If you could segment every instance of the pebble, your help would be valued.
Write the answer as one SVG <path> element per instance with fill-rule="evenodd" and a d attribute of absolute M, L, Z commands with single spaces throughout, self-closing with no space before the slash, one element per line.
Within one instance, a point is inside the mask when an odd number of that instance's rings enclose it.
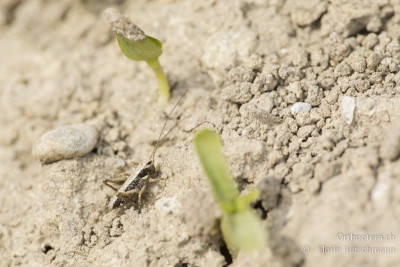
<path fill-rule="evenodd" d="M 390 203 L 390 190 L 391 186 L 393 186 L 390 179 L 387 174 L 383 174 L 376 183 L 373 189 L 371 194 L 371 198 L 375 207 L 379 209 L 383 209 L 387 208 Z"/>
<path fill-rule="evenodd" d="M 307 189 L 309 193 L 317 193 L 319 190 L 321 185 L 319 181 L 316 179 L 312 179 L 307 182 Z"/>
<path fill-rule="evenodd" d="M 392 126 L 388 129 L 380 147 L 380 154 L 381 158 L 389 160 L 396 160 L 400 155 L 400 118 L 397 118 L 394 122 Z"/>
<path fill-rule="evenodd" d="M 304 139 L 310 136 L 312 132 L 316 129 L 316 126 L 314 125 L 307 125 L 299 128 L 297 132 L 297 137 L 301 139 Z"/>
<path fill-rule="evenodd" d="M 307 103 L 302 102 L 298 102 L 294 104 L 293 104 L 291 108 L 291 112 L 294 116 L 301 111 L 310 111 L 311 109 L 311 105 Z"/>
<path fill-rule="evenodd" d="M 354 114 L 355 106 L 355 98 L 348 96 L 344 96 L 342 99 L 342 108 L 341 106 L 342 111 L 342 115 L 344 116 L 346 123 L 350 125 L 352 123 Z"/>
<path fill-rule="evenodd" d="M 234 103 L 243 104 L 248 102 L 252 99 L 251 88 L 252 84 L 249 82 L 243 82 L 239 83 L 235 83 L 223 88 L 222 91 L 222 98 L 227 101 L 230 101 Z"/>
<path fill-rule="evenodd" d="M 116 237 L 122 235 L 123 231 L 123 224 L 122 226 L 120 218 L 117 218 L 113 220 L 112 224 L 112 228 L 110 230 L 110 236 L 112 237 Z"/>
<path fill-rule="evenodd" d="M 84 124 L 75 124 L 77 125 L 66 126 L 55 129 L 44 134 L 34 145 L 32 151 L 33 156 L 38 159 L 43 163 L 49 163 L 63 159 L 68 159 L 79 156 L 82 156 L 90 152 L 96 145 L 98 138 L 98 133 L 96 129 L 91 126 Z"/>
<path fill-rule="evenodd" d="M 281 159 L 282 161 L 283 156 L 281 152 L 276 150 L 272 150 L 268 155 L 268 163 L 270 167 L 272 167 L 276 165 Z"/>
<path fill-rule="evenodd" d="M 350 65 L 353 70 L 359 72 L 359 73 L 363 73 L 365 70 L 367 66 L 367 64 L 366 60 L 362 55 L 354 54 L 351 56 L 350 57 Z"/>
<path fill-rule="evenodd" d="M 157 202 L 155 204 L 155 208 L 160 211 L 162 211 L 168 214 L 172 214 L 178 211 L 181 207 L 179 200 L 174 197 L 167 197 L 157 200 Z"/>

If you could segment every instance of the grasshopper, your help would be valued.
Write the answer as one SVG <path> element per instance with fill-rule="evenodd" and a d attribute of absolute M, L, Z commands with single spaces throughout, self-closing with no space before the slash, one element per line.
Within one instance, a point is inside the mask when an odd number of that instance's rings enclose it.
<path fill-rule="evenodd" d="M 109 209 L 114 209 L 122 206 L 128 202 L 128 201 L 133 199 L 135 195 L 138 195 L 138 203 L 140 206 L 142 194 L 144 193 L 148 183 L 153 182 L 159 180 L 154 178 L 156 176 L 157 172 L 154 164 L 154 160 L 156 152 L 161 143 L 168 135 L 178 124 L 177 122 L 162 138 L 163 132 L 171 115 L 174 110 L 178 105 L 186 94 L 188 90 L 186 90 L 184 94 L 173 108 L 169 114 L 165 123 L 164 124 L 157 141 L 151 154 L 150 159 L 138 164 L 133 173 L 129 177 L 125 178 L 121 178 L 105 179 L 103 182 L 105 185 L 113 189 L 116 193 L 112 197 L 108 205 Z M 119 189 L 115 188 L 112 184 L 120 185 Z"/>

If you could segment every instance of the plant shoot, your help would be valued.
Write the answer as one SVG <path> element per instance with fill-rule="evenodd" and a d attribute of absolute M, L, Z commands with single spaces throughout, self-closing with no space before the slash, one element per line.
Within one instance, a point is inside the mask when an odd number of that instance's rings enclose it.
<path fill-rule="evenodd" d="M 266 240 L 266 236 L 261 221 L 253 210 L 251 209 L 250 204 L 258 198 L 258 191 L 252 191 L 244 196 L 240 196 L 235 183 L 228 169 L 225 158 L 222 152 L 222 145 L 219 137 L 215 132 L 208 130 L 201 130 L 196 135 L 194 140 L 196 151 L 203 169 L 211 185 L 215 197 L 222 211 L 221 228 L 224 239 L 232 255 L 236 256 L 239 250 L 252 251 L 261 249 L 265 246 Z"/>
<path fill-rule="evenodd" d="M 162 52 L 162 43 L 157 39 L 147 35 L 126 16 L 122 15 L 115 9 L 107 9 L 104 14 L 116 35 L 119 46 L 123 54 L 130 59 L 136 61 L 145 61 L 151 67 L 155 74 L 159 85 L 159 93 L 158 104 L 163 108 L 165 108 L 170 98 L 170 90 L 167 78 L 163 71 L 158 59 Z"/>

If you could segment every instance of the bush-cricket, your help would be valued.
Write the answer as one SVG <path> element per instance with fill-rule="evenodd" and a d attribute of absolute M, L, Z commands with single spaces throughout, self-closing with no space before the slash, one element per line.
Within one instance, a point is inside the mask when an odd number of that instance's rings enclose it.
<path fill-rule="evenodd" d="M 116 191 L 116 192 L 110 200 L 108 207 L 112 209 L 122 206 L 132 199 L 137 193 L 138 197 L 139 206 L 141 201 L 141 197 L 146 188 L 147 184 L 150 182 L 157 181 L 153 178 L 156 174 L 156 169 L 154 163 L 155 154 L 157 150 L 161 143 L 168 135 L 178 124 L 177 122 L 163 137 L 162 135 L 166 127 L 168 121 L 171 115 L 186 94 L 188 90 L 187 89 L 183 95 L 175 105 L 169 114 L 162 128 L 156 144 L 155 145 L 149 160 L 147 160 L 137 165 L 133 173 L 127 178 L 119 178 L 107 179 L 103 181 L 104 184 Z M 110 184 L 114 184 L 122 186 L 118 189 L 117 188 Z"/>

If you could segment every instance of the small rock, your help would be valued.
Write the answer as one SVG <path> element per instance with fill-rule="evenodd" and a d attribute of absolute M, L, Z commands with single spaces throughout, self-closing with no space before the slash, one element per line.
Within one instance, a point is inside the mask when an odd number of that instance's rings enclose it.
<path fill-rule="evenodd" d="M 112 227 L 110 230 L 110 236 L 114 237 L 119 236 L 123 233 L 123 225 L 121 223 L 120 218 L 115 218 L 117 219 L 113 220 Z"/>
<path fill-rule="evenodd" d="M 392 54 L 394 54 L 400 51 L 400 45 L 398 40 L 397 39 L 393 39 L 386 47 L 387 51 Z"/>
<path fill-rule="evenodd" d="M 119 129 L 117 128 L 111 128 L 105 138 L 107 140 L 105 141 L 111 142 L 115 142 L 119 139 L 120 135 Z"/>
<path fill-rule="evenodd" d="M 312 132 L 316 129 L 316 126 L 314 125 L 308 125 L 300 127 L 297 133 L 298 138 L 303 139 L 304 139 L 310 136 Z"/>
<path fill-rule="evenodd" d="M 242 66 L 240 66 L 230 70 L 228 73 L 227 80 L 229 80 L 232 84 L 236 83 L 245 82 L 253 82 L 256 76 L 256 74 L 252 69 L 248 69 Z"/>
<path fill-rule="evenodd" d="M 350 57 L 350 65 L 353 70 L 358 72 L 361 73 L 365 71 L 367 65 L 366 60 L 362 55 L 354 54 L 351 56 Z"/>
<path fill-rule="evenodd" d="M 290 49 L 290 57 L 292 62 L 294 66 L 297 66 L 302 68 L 307 66 L 309 61 L 309 55 L 307 51 L 303 48 L 297 47 L 292 47 L 294 48 Z"/>
<path fill-rule="evenodd" d="M 246 69 L 257 70 L 257 71 L 261 70 L 264 64 L 263 60 L 261 56 L 257 54 L 251 54 L 250 58 L 245 62 L 245 67 Z"/>
<path fill-rule="evenodd" d="M 271 91 L 277 86 L 278 82 L 278 80 L 276 76 L 272 72 L 265 70 L 263 70 L 255 79 L 252 85 L 251 90 L 252 93 L 262 92 L 266 92 Z"/>
<path fill-rule="evenodd" d="M 342 99 L 342 114 L 345 118 L 346 123 L 350 125 L 352 123 L 354 114 L 355 106 L 355 98 L 348 96 L 344 96 Z"/>
<path fill-rule="evenodd" d="M 292 182 L 290 182 L 288 186 L 290 191 L 294 194 L 300 192 L 301 190 L 301 189 L 298 183 L 294 181 Z"/>
<path fill-rule="evenodd" d="M 394 80 L 397 86 L 398 85 L 399 87 L 400 83 L 400 72 L 399 72 L 394 76 Z"/>
<path fill-rule="evenodd" d="M 268 155 L 268 165 L 271 167 L 275 166 L 277 164 L 282 160 L 283 156 L 281 152 L 276 150 L 272 150 Z"/>
<path fill-rule="evenodd" d="M 319 106 L 321 103 L 321 101 L 324 96 L 322 88 L 319 87 L 311 84 L 312 85 L 307 85 L 308 88 L 306 102 L 313 106 Z"/>
<path fill-rule="evenodd" d="M 336 78 L 345 76 L 349 76 L 351 73 L 351 67 L 344 61 L 338 64 L 337 64 L 334 70 L 334 75 Z"/>
<path fill-rule="evenodd" d="M 124 168 L 126 164 L 125 160 L 119 157 L 115 160 L 114 168 L 116 168 L 114 169 L 120 170 Z"/>
<path fill-rule="evenodd" d="M 369 33 L 364 39 L 362 42 L 362 45 L 368 49 L 372 49 L 374 46 L 378 44 L 379 40 L 376 34 L 377 33 Z"/>
<path fill-rule="evenodd" d="M 300 144 L 298 140 L 296 139 L 295 139 L 291 141 L 288 148 L 288 152 L 291 154 L 292 153 L 297 153 L 300 148 Z"/>
<path fill-rule="evenodd" d="M 384 173 L 379 179 L 375 185 L 373 189 L 371 194 L 371 198 L 373 202 L 375 207 L 379 209 L 383 209 L 387 208 L 390 202 L 390 189 L 392 185 L 391 183 L 391 179 Z"/>
<path fill-rule="evenodd" d="M 298 102 L 294 104 L 293 104 L 291 108 L 291 112 L 294 116 L 301 111 L 310 111 L 311 107 L 311 105 L 307 103 L 302 102 Z"/>
<path fill-rule="evenodd" d="M 288 92 L 291 93 L 295 94 L 296 98 L 298 99 L 302 99 L 303 97 L 303 90 L 300 82 L 297 81 L 295 82 L 290 83 L 287 87 Z"/>
<path fill-rule="evenodd" d="M 61 127 L 46 133 L 34 144 L 32 151 L 34 157 L 45 163 L 49 163 L 63 159 L 68 159 L 79 156 L 82 156 L 90 152 L 96 145 L 98 138 L 98 133 L 96 129 L 91 126 L 84 124 L 78 124 L 69 126 Z"/>
<path fill-rule="evenodd" d="M 301 71 L 299 67 L 295 67 L 281 66 L 278 71 L 278 73 L 279 77 L 283 80 L 285 80 L 288 82 L 300 81 L 304 74 Z"/>
<path fill-rule="evenodd" d="M 315 193 L 319 191 L 320 187 L 320 182 L 316 179 L 312 179 L 307 182 L 307 189 L 309 193 Z"/>
<path fill-rule="evenodd" d="M 308 125 L 312 123 L 312 118 L 311 120 L 310 112 L 305 111 L 301 111 L 299 112 L 298 112 L 295 118 L 296 119 L 296 123 L 301 127 L 302 126 Z"/>
<path fill-rule="evenodd" d="M 398 118 L 388 130 L 384 139 L 381 145 L 379 153 L 381 158 L 390 160 L 394 160 L 400 156 L 400 118 Z"/>
<path fill-rule="evenodd" d="M 313 67 L 314 71 L 318 73 L 328 68 L 329 64 L 329 55 L 324 53 L 321 49 L 317 50 L 312 50 L 310 56 L 311 64 Z"/>
<path fill-rule="evenodd" d="M 371 53 L 367 58 L 366 60 L 368 69 L 372 70 L 373 69 L 379 64 L 382 59 L 382 56 L 377 54 L 378 53 Z"/>
<path fill-rule="evenodd" d="M 181 208 L 181 205 L 179 201 L 174 197 L 165 197 L 167 198 L 162 198 L 158 200 L 155 204 L 155 208 L 168 214 L 172 214 L 174 213 Z"/>
<path fill-rule="evenodd" d="M 243 82 L 241 83 L 236 83 L 223 88 L 222 91 L 222 98 L 227 101 L 232 101 L 230 102 L 242 104 L 249 102 L 252 98 L 252 95 L 250 91 L 252 83 L 248 82 Z"/>
<path fill-rule="evenodd" d="M 354 81 L 354 85 L 357 91 L 362 92 L 366 91 L 366 90 L 370 89 L 371 85 L 370 87 L 370 82 L 366 80 L 361 79 L 357 79 Z"/>
<path fill-rule="evenodd" d="M 301 27 L 310 25 L 311 24 L 320 18 L 327 10 L 327 6 L 328 6 L 327 2 L 323 1 L 314 0 L 310 0 L 308 1 L 293 1 L 292 3 L 294 7 L 291 12 L 291 18 L 294 23 Z"/>

